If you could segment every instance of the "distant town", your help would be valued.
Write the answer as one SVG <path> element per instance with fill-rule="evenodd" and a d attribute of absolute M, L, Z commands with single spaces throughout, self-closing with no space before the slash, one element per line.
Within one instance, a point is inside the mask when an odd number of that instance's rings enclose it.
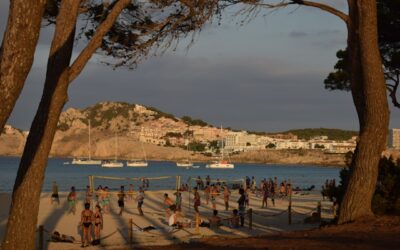
<path fill-rule="evenodd" d="M 61 115 L 55 140 L 55 146 L 62 149 L 71 148 L 68 152 L 61 152 L 57 155 L 81 155 L 87 151 L 87 141 L 86 136 L 89 123 L 92 130 L 93 144 L 98 144 L 110 137 L 117 136 L 121 138 L 127 138 L 132 141 L 164 147 L 176 147 L 210 156 L 220 153 L 222 147 L 225 153 L 234 154 L 245 152 L 265 150 L 314 150 L 332 154 L 344 154 L 348 152 L 354 152 L 357 141 L 357 132 L 333 129 L 310 129 L 296 130 L 279 133 L 273 133 L 232 130 L 234 129 L 213 126 L 204 121 L 186 116 L 179 118 L 154 108 L 141 105 L 116 102 L 103 102 L 82 110 L 71 108 L 67 110 Z M 17 147 L 21 149 L 28 133 L 14 128 L 6 124 L 2 134 L 14 135 L 15 142 L 10 143 L 11 139 L 4 143 L 5 136 L 0 140 L 0 144 L 5 144 L 9 147 Z M 400 129 L 391 129 L 388 138 L 388 148 L 400 149 Z M 67 141 L 75 146 L 65 147 Z M 79 151 L 72 151 L 79 149 L 79 145 L 83 148 Z M 15 140 L 18 133 L 20 140 Z M 124 141 L 121 139 L 121 149 Z M 96 149 L 100 146 L 92 145 Z"/>

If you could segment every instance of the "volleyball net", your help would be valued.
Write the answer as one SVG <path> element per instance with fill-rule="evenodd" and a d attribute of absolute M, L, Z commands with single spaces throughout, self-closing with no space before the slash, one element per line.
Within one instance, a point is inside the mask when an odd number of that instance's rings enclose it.
<path fill-rule="evenodd" d="M 244 178 L 232 179 L 228 179 L 226 178 L 222 179 L 216 178 L 218 179 L 211 179 L 195 177 L 189 177 L 187 181 L 188 187 L 192 188 L 196 187 L 201 190 L 205 188 L 207 185 L 212 186 L 210 185 L 228 186 L 229 189 L 237 189 L 241 188 L 245 186 L 245 180 Z"/>
<path fill-rule="evenodd" d="M 92 192 L 96 190 L 99 186 L 103 187 L 108 187 L 109 190 L 119 190 L 121 186 L 124 186 L 125 190 L 128 190 L 131 186 L 136 190 L 140 187 L 146 190 L 156 191 L 159 190 L 175 190 L 179 189 L 181 177 L 179 176 L 170 176 L 148 177 L 143 176 L 139 177 L 129 177 L 111 176 L 89 175 L 88 178 L 89 187 Z"/>

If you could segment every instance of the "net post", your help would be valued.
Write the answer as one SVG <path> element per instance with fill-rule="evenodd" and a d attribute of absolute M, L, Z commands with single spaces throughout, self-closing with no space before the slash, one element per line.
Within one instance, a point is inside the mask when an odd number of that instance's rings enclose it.
<path fill-rule="evenodd" d="M 38 247 L 39 250 L 44 250 L 44 226 L 42 225 L 40 225 L 38 229 L 39 233 L 38 231 L 39 234 Z"/>
<path fill-rule="evenodd" d="M 199 236 L 200 232 L 200 217 L 198 212 L 196 212 L 195 222 L 196 226 L 196 234 L 198 234 Z"/>
<path fill-rule="evenodd" d="M 253 211 L 251 207 L 249 210 L 248 208 L 249 223 L 249 230 L 252 230 L 253 218 Z"/>
<path fill-rule="evenodd" d="M 317 205 L 317 209 L 318 219 L 321 220 L 322 216 L 322 212 L 321 201 L 318 201 Z"/>
<path fill-rule="evenodd" d="M 292 197 L 290 194 L 289 198 L 288 213 L 288 224 L 291 225 L 292 223 Z"/>
<path fill-rule="evenodd" d="M 188 204 L 189 202 L 188 206 L 190 212 L 191 209 L 191 201 L 190 197 L 191 193 L 191 178 L 189 179 L 188 194 Z"/>
<path fill-rule="evenodd" d="M 129 220 L 129 226 L 128 231 L 129 229 L 128 233 L 129 237 L 129 244 L 132 248 L 133 240 L 133 220 L 131 217 Z"/>

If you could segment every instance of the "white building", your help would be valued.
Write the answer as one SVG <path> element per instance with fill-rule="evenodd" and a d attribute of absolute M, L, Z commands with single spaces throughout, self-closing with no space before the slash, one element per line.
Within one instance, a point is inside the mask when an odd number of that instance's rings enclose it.
<path fill-rule="evenodd" d="M 400 149 L 400 129 L 398 128 L 394 128 L 390 130 L 389 141 L 389 147 L 397 149 Z"/>

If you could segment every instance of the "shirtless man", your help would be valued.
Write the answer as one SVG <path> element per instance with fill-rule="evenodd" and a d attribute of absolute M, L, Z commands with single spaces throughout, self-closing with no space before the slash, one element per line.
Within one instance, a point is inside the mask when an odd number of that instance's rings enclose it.
<path fill-rule="evenodd" d="M 225 210 L 228 211 L 229 209 L 229 201 L 230 193 L 231 193 L 227 185 L 224 185 L 224 196 Z"/>
<path fill-rule="evenodd" d="M 197 186 L 195 189 L 194 187 L 194 208 L 197 213 L 199 213 L 199 211 L 198 207 L 199 207 L 201 203 L 200 198 L 200 194 L 198 192 Z"/>
<path fill-rule="evenodd" d="M 221 221 L 222 221 L 220 217 L 218 216 L 218 212 L 217 210 L 213 210 L 213 217 L 212 215 L 209 219 L 210 228 L 217 228 L 222 225 Z"/>

